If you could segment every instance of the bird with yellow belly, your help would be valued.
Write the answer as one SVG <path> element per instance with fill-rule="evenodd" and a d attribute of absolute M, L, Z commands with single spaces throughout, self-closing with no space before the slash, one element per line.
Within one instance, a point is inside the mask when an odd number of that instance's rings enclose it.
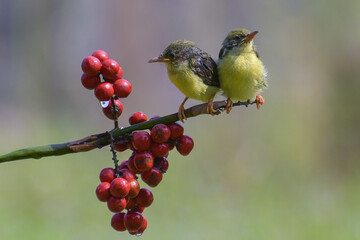
<path fill-rule="evenodd" d="M 234 101 L 249 101 L 255 98 L 258 109 L 264 103 L 264 99 L 260 94 L 263 88 L 267 87 L 266 76 L 267 74 L 263 64 L 259 58 L 259 55 L 253 43 L 253 39 L 258 32 L 256 31 L 252 32 L 242 28 L 237 29 L 232 29 L 223 42 L 222 47 L 219 54 L 219 58 L 217 66 L 220 84 L 223 94 L 227 97 L 226 112 L 230 113 Z"/>

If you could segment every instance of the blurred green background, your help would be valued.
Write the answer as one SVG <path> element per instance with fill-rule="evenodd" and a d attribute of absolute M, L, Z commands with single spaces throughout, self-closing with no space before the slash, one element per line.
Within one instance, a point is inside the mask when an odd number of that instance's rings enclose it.
<path fill-rule="evenodd" d="M 270 88 L 263 93 L 266 102 L 259 112 L 255 107 L 235 108 L 230 115 L 223 114 L 216 117 L 202 116 L 188 120 L 185 124 L 185 133 L 194 137 L 195 147 L 189 157 L 182 157 L 175 150 L 169 155 L 170 167 L 161 184 L 153 190 L 155 201 L 144 213 L 149 223 L 142 239 L 338 239 L 360 239 L 360 110 L 359 106 L 360 98 L 360 1 L 320 0 L 313 1 L 277 0 L 260 1 L 254 0 L 192 1 L 139 0 L 135 1 L 53 0 L 0 0 L 0 155 L 24 147 L 69 141 L 111 129 L 113 123 L 105 118 L 93 93 L 83 88 L 80 82 L 82 59 L 97 49 L 106 50 L 123 68 L 125 77 L 133 84 L 133 93 L 123 101 L 124 111 L 119 123 L 124 127 L 131 112 L 144 111 L 148 116 L 175 113 L 184 96 L 168 81 L 165 67 L 158 64 L 148 64 L 147 60 L 158 55 L 170 42 L 179 39 L 192 40 L 216 59 L 222 41 L 231 29 L 241 27 L 260 31 L 254 41 L 268 70 Z M 5 163 L 0 165 L 0 239 L 132 239 L 136 237 L 114 231 L 110 225 L 111 214 L 104 203 L 98 201 L 94 193 L 100 170 L 112 165 L 109 148 L 85 153 Z M 130 151 L 118 155 L 121 160 L 128 159 Z M 198 103 L 190 100 L 187 106 Z"/>

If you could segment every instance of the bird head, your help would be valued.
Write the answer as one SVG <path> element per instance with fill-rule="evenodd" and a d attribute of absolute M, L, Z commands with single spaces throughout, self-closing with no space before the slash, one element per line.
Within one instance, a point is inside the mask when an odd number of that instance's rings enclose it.
<path fill-rule="evenodd" d="M 230 48 L 242 46 L 247 44 L 252 43 L 253 40 L 258 31 L 250 32 L 249 30 L 241 28 L 237 28 L 239 29 L 234 29 L 230 31 L 230 32 L 227 36 L 223 42 L 223 46 Z"/>
<path fill-rule="evenodd" d="M 196 45 L 194 43 L 189 41 L 183 40 L 179 40 L 172 43 L 164 49 L 162 53 L 159 56 L 152 59 L 148 61 L 149 63 L 158 62 L 162 62 L 168 64 L 178 64 L 188 59 L 189 56 L 187 56 L 191 53 L 191 49 Z"/>

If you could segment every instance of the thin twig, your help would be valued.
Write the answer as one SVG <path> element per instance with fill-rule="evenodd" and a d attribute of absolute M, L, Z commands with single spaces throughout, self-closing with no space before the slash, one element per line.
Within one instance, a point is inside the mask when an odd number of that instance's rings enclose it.
<path fill-rule="evenodd" d="M 102 148 L 110 143 L 107 132 L 103 133 L 91 135 L 81 139 L 69 142 L 57 144 L 52 144 L 40 146 L 30 147 L 13 151 L 9 153 L 0 156 L 0 163 L 30 158 L 37 159 L 48 156 L 56 156 L 74 153 L 90 151 L 96 148 Z M 158 123 L 169 124 L 179 121 L 177 112 L 169 115 L 152 120 L 133 125 L 125 128 L 114 128 L 110 132 L 115 141 L 120 137 L 132 132 L 140 130 L 149 129 Z M 185 114 L 188 119 L 203 114 L 208 114 L 206 110 L 207 106 L 207 103 L 196 105 L 185 110 Z M 213 104 L 217 116 L 225 109 L 226 103 L 225 101 L 216 101 Z M 247 106 L 255 103 L 255 101 L 251 102 L 238 102 L 233 104 L 233 106 Z"/>

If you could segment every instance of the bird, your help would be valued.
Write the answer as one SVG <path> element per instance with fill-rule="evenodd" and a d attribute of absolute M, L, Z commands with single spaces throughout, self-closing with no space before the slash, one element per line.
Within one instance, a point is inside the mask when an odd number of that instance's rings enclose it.
<path fill-rule="evenodd" d="M 147 62 L 149 63 L 158 62 L 165 63 L 170 81 L 185 95 L 185 99 L 181 104 L 178 110 L 178 117 L 180 121 L 184 122 L 184 119 L 186 119 L 184 105 L 189 98 L 202 101 L 207 103 L 207 113 L 214 115 L 216 112 L 213 107 L 213 100 L 220 88 L 220 85 L 217 72 L 217 67 L 216 63 L 209 54 L 195 46 L 195 43 L 185 40 L 177 40 L 168 45 L 161 53 L 158 57 L 153 58 Z"/>
<path fill-rule="evenodd" d="M 260 94 L 264 88 L 268 87 L 267 80 L 267 72 L 262 62 L 259 57 L 259 54 L 253 42 L 253 40 L 258 31 L 249 32 L 249 30 L 242 28 L 238 28 L 230 31 L 222 43 L 222 47 L 219 53 L 219 58 L 217 66 L 220 84 L 223 94 L 227 97 L 227 101 L 225 109 L 227 113 L 230 113 L 233 105 L 233 101 L 246 101 L 250 102 L 255 96 L 255 100 L 258 110 L 264 102 L 264 99 Z"/>

